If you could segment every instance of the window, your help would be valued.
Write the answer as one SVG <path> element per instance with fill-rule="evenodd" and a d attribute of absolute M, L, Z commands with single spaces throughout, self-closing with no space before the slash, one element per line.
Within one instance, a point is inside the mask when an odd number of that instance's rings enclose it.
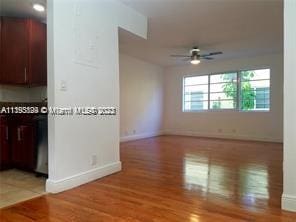
<path fill-rule="evenodd" d="M 264 69 L 260 70 L 252 70 L 244 71 L 240 72 L 240 109 L 245 111 L 250 110 L 269 110 L 270 106 L 270 97 L 269 99 L 270 91 L 270 70 L 268 69 Z"/>
<path fill-rule="evenodd" d="M 210 75 L 210 109 L 232 109 L 236 108 L 237 86 L 237 73 L 223 73 L 225 74 L 220 74 Z"/>
<path fill-rule="evenodd" d="M 191 102 L 190 103 L 190 109 L 193 110 L 199 110 L 203 109 L 203 102 L 204 104 L 203 97 L 203 92 L 201 91 L 197 92 L 191 92 L 190 95 Z"/>
<path fill-rule="evenodd" d="M 183 84 L 183 111 L 221 110 L 230 110 L 253 111 L 261 111 L 259 110 L 268 111 L 270 108 L 270 69 L 262 69 L 258 70 L 248 70 L 236 72 L 229 72 L 217 74 L 213 74 L 198 76 L 184 77 Z"/>
<path fill-rule="evenodd" d="M 188 77 L 184 79 L 184 96 L 183 100 L 184 102 L 183 107 L 184 105 L 184 110 L 196 111 L 199 110 L 207 110 L 208 108 L 208 76 L 197 76 L 193 77 Z"/>
<path fill-rule="evenodd" d="M 256 109 L 269 109 L 269 95 L 270 97 L 269 87 L 264 87 L 262 88 L 256 88 L 256 96 L 255 100 L 256 104 L 255 105 Z"/>

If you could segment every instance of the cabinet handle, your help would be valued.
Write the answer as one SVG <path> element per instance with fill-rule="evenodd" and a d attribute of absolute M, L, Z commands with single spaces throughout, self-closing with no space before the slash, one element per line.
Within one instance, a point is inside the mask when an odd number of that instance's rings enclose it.
<path fill-rule="evenodd" d="M 6 126 L 6 140 L 9 140 L 9 136 L 8 131 L 9 133 L 8 129 L 8 126 Z"/>
<path fill-rule="evenodd" d="M 27 71 L 26 66 L 24 72 L 25 82 L 27 82 Z"/>
<path fill-rule="evenodd" d="M 21 141 L 21 129 L 19 128 L 17 128 L 17 135 L 18 141 Z"/>

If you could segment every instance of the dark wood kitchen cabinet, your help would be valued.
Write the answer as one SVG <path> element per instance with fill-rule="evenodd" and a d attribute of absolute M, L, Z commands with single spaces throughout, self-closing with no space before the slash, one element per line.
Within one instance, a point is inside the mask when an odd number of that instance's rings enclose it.
<path fill-rule="evenodd" d="M 11 153 L 9 141 L 10 137 L 9 132 L 9 126 L 7 120 L 8 119 L 4 116 L 0 116 L 0 169 L 6 169 L 10 167 L 11 165 Z"/>
<path fill-rule="evenodd" d="M 0 84 L 36 86 L 46 85 L 47 81 L 47 71 L 46 40 L 46 25 L 32 19 L 28 19 L 5 17 L 1 17 L 1 22 L 0 29 L 1 33 L 0 42 Z"/>
<path fill-rule="evenodd" d="M 13 124 L 12 129 L 12 163 L 14 167 L 21 169 L 33 171 L 36 165 L 36 125 L 32 122 L 29 123 L 23 122 L 17 124 Z"/>

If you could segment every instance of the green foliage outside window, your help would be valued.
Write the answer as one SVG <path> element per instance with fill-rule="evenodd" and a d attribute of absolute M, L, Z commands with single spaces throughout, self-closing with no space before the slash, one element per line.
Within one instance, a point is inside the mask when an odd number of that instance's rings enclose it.
<path fill-rule="evenodd" d="M 220 109 L 221 107 L 221 101 L 214 101 L 213 104 L 212 109 Z M 219 99 L 220 99 L 220 98 L 219 97 Z"/>
<path fill-rule="evenodd" d="M 241 89 L 240 88 L 241 104 L 241 110 L 250 110 L 254 109 L 255 105 L 255 95 L 256 97 L 254 90 L 251 86 L 251 84 L 249 81 L 253 76 L 254 78 L 254 72 L 252 71 L 242 71 L 241 74 L 241 85 L 240 83 Z M 224 74 L 222 77 L 223 81 L 228 83 L 224 83 L 223 87 L 223 91 L 227 97 L 233 99 L 234 103 L 234 107 L 238 106 L 236 105 L 237 99 L 236 101 L 237 94 L 237 86 L 236 82 L 233 82 L 233 76 L 231 75 Z"/>

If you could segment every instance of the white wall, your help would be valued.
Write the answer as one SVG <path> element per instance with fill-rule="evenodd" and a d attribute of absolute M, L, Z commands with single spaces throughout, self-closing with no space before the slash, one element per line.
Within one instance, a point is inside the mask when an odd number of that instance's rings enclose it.
<path fill-rule="evenodd" d="M 46 92 L 46 87 L 35 87 L 31 88 L 14 86 L 2 85 L 0 85 L 0 102 L 39 102 L 46 98 L 47 97 Z"/>
<path fill-rule="evenodd" d="M 268 55 L 264 56 L 240 59 L 214 61 L 203 61 L 197 66 L 190 65 L 184 66 L 167 68 L 165 71 L 165 90 L 164 132 L 168 134 L 193 135 L 201 136 L 258 140 L 277 141 L 282 141 L 283 121 L 283 55 Z M 244 112 L 222 111 L 186 113 L 182 113 L 182 80 L 184 75 L 201 74 L 205 74 L 244 69 L 249 69 L 271 67 L 271 112 Z"/>
<path fill-rule="evenodd" d="M 284 71 L 285 69 L 284 76 L 284 181 L 282 201 L 282 208 L 287 210 L 296 211 L 296 142 L 296 87 L 295 89 L 296 81 L 296 63 L 295 65 L 296 57 L 296 46 L 295 42 L 296 36 L 296 29 L 295 25 L 296 15 L 296 1 L 292 0 L 285 0 L 284 5 L 284 16 L 285 23 L 284 30 Z"/>
<path fill-rule="evenodd" d="M 119 26 L 142 37 L 147 37 L 147 19 L 135 11 L 113 0 L 103 0 L 99 1 L 87 0 L 49 0 L 47 8 L 48 48 L 48 104 L 52 107 L 99 106 L 111 106 L 119 108 L 119 75 L 118 30 Z M 118 171 L 122 168 L 119 156 L 119 116 L 73 116 L 69 117 L 49 115 L 49 178 L 46 185 L 47 192 L 58 192 Z"/>
<path fill-rule="evenodd" d="M 120 133 L 121 141 L 125 141 L 155 136 L 161 134 L 163 107 L 163 69 L 159 66 L 138 59 L 124 54 L 120 54 L 120 109 Z"/>

